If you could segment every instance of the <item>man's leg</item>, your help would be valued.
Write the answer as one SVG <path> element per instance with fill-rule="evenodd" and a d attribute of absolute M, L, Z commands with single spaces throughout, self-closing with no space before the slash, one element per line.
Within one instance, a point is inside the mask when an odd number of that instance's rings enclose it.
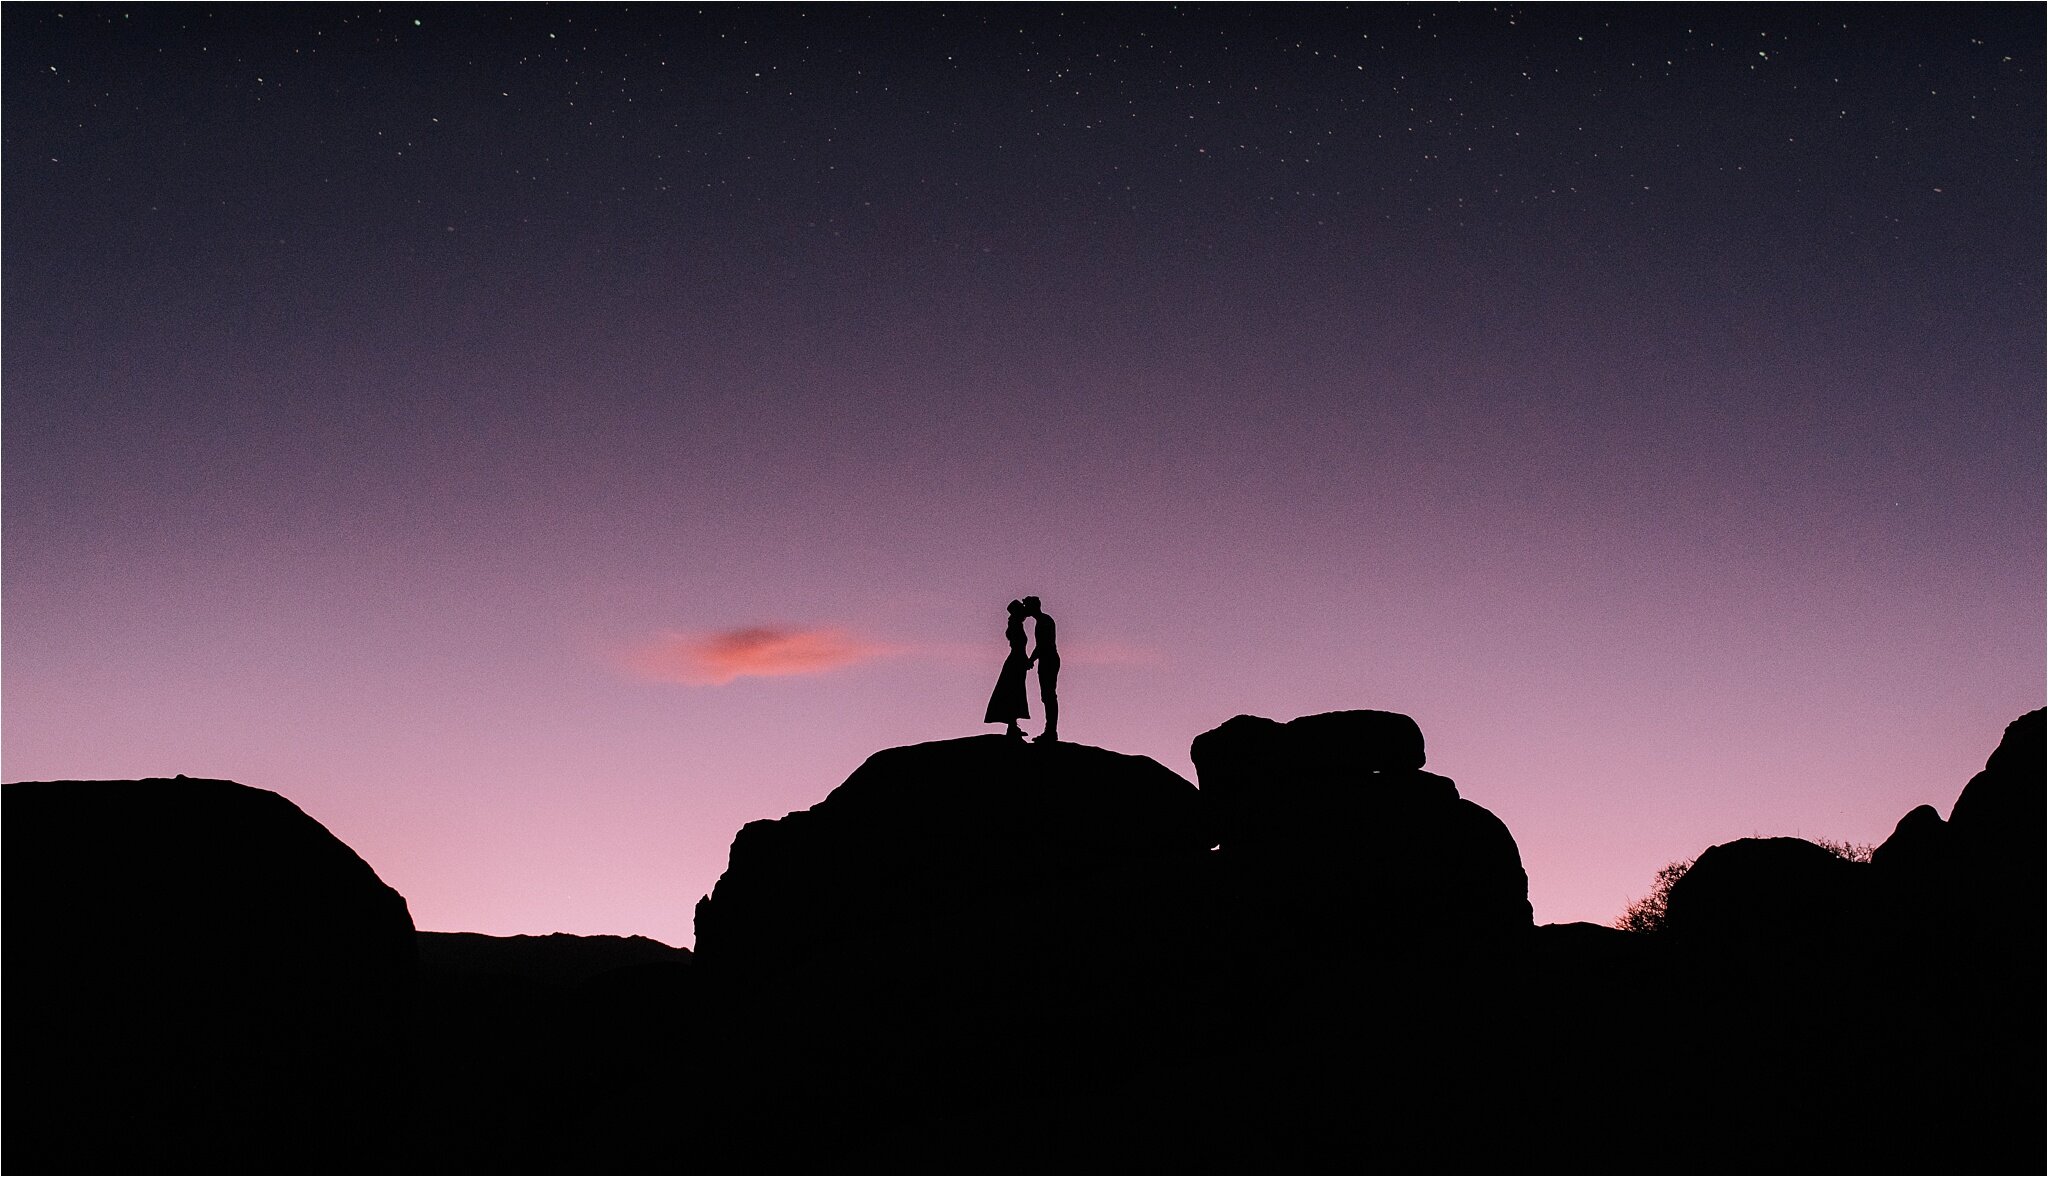
<path fill-rule="evenodd" d="M 1039 673 L 1042 700 L 1046 719 L 1046 724 L 1040 739 L 1050 741 L 1057 740 L 1058 716 L 1059 712 L 1056 686 L 1059 669 L 1055 666 L 1050 668 L 1040 664 Z"/>

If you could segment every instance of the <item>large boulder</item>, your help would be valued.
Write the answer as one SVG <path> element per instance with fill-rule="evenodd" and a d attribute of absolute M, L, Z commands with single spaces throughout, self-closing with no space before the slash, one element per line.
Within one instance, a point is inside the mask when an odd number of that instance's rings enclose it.
<path fill-rule="evenodd" d="M 367 1170 L 393 1166 L 407 1136 L 409 1045 L 416 962 L 414 930 L 405 901 L 348 847 L 283 797 L 225 780 L 178 779 L 17 783 L 0 790 L 4 811 L 8 1115 L 4 1163 L 16 1171 Z"/>
<path fill-rule="evenodd" d="M 1951 852 L 1950 831 L 1934 806 L 1922 804 L 1910 811 L 1897 823 L 1891 836 L 1873 852 L 1872 863 L 1883 874 L 1897 873 L 1923 879 L 1950 869 Z"/>
<path fill-rule="evenodd" d="M 1525 874 L 1513 836 L 1493 813 L 1459 796 L 1452 780 L 1424 771 L 1423 737 L 1413 718 L 1395 713 L 1361 710 L 1305 716 L 1286 723 L 1242 714 L 1195 738 L 1191 750 L 1203 795 L 1212 803 L 1223 854 L 1250 908 L 1245 920 L 1293 936 L 1306 924 L 1323 928 L 1319 935 L 1348 937 L 1367 929 L 1385 935 L 1439 939 L 1524 931 L 1533 924 Z"/>
<path fill-rule="evenodd" d="M 1152 760 L 1072 743 L 1030 743 L 994 734 L 885 750 L 872 756 L 818 805 L 785 817 L 748 823 L 733 841 L 727 871 L 696 909 L 697 957 L 708 970 L 777 972 L 839 953 L 923 955 L 966 937 L 1004 936 L 1013 942 L 1057 936 L 1086 912 L 1051 908 L 1053 895 L 1073 895 L 1094 877 L 1139 863 L 1205 853 L 1215 842 L 1200 797 L 1190 783 Z"/>
<path fill-rule="evenodd" d="M 1837 1159 L 1848 1168 L 1892 1167 L 1912 1171 L 2027 1171 L 2042 1167 L 2041 1116 L 2043 818 L 2042 711 L 2017 720 L 1944 822 L 1933 805 L 1914 807 L 1865 864 L 1796 838 L 1749 838 L 1709 848 L 1669 891 L 1665 924 L 1671 964 L 1663 1026 L 1666 1056 L 1686 1058 L 1663 1104 L 1697 1123 L 1721 1125 L 1704 1163 L 1710 1168 L 1743 1169 L 1782 1163 L 1784 1156 L 1824 1156 L 1855 1135 L 1846 1125 L 1884 1123 L 1892 1130 Z M 1860 1065 L 1841 1063 L 1851 1045 Z"/>
<path fill-rule="evenodd" d="M 622 1118 L 665 1144 L 700 1127 L 691 1115 L 702 1103 L 701 1093 L 689 1090 L 655 1116 L 635 1113 L 649 1088 L 684 1071 L 694 1083 L 711 1078 L 694 1025 L 696 1009 L 691 953 L 640 936 L 513 936 L 420 932 L 419 1052 L 434 1082 L 422 1095 L 414 1172 L 650 1172 L 676 1165 L 672 1153 L 619 1157 L 618 1146 L 594 1149 L 599 1139 L 617 1138 Z"/>
<path fill-rule="evenodd" d="M 1910 811 L 1873 857 L 1888 903 L 1904 926 L 1930 939 L 1927 951 L 1953 955 L 1968 940 L 1976 952 L 1997 945 L 2018 949 L 2025 960 L 2040 961 L 2044 892 L 2048 892 L 2048 851 L 2044 851 L 2043 830 L 2048 827 L 2048 765 L 2044 765 L 2044 710 L 2035 710 L 2011 722 L 1983 768 L 1965 785 L 1946 823 L 1929 804 Z"/>
<path fill-rule="evenodd" d="M 487 978 L 528 985 L 573 987 L 617 971 L 651 967 L 688 968 L 691 952 L 640 936 L 550 934 L 497 936 L 474 933 L 420 932 L 418 938 L 421 975 L 442 978 Z"/>
<path fill-rule="evenodd" d="M 1049 1130 L 1037 1117 L 1015 1111 L 1055 1093 L 1068 1102 L 1108 1107 L 1121 1077 L 1170 1055 L 1198 1052 L 1207 905 L 1203 890 L 1214 840 L 1196 788 L 1155 761 L 1087 746 L 982 736 L 880 751 L 813 808 L 745 826 L 734 840 L 727 871 L 697 908 L 695 962 L 708 1010 L 696 1049 L 720 1060 L 710 1116 L 727 1139 L 748 1141 L 750 1166 L 799 1170 L 894 1163 L 933 1168 L 977 1116 L 996 1115 L 1008 1125 L 999 1137 L 1021 1145 Z M 787 1131 L 793 1113 L 806 1131 Z"/>
<path fill-rule="evenodd" d="M 2009 724 L 2000 743 L 1987 760 L 1985 768 L 1968 782 L 1952 808 L 1950 823 L 1955 832 L 1985 853 L 2009 853 L 2037 863 L 2043 860 L 2043 832 L 2048 823 L 2048 787 L 2044 781 L 2044 720 L 2048 720 L 2048 710 L 2035 709 Z"/>
<path fill-rule="evenodd" d="M 1324 828 L 1334 798 L 1338 804 L 1365 789 L 1400 781 L 1399 788 L 1384 790 L 1393 803 L 1421 787 L 1444 795 L 1448 780 L 1419 772 L 1426 762 L 1422 732 L 1410 716 L 1383 711 L 1355 710 L 1306 716 L 1284 723 L 1258 716 L 1239 715 L 1195 737 L 1190 749 L 1203 793 L 1216 816 L 1224 847 L 1286 836 L 1293 831 Z"/>
<path fill-rule="evenodd" d="M 1836 945 L 1867 929 L 1870 913 L 1870 864 L 1850 861 L 1813 842 L 1793 837 L 1748 838 L 1709 847 L 1669 890 L 1664 928 L 1673 935 L 1729 947 L 1751 947 L 1810 952 Z"/>

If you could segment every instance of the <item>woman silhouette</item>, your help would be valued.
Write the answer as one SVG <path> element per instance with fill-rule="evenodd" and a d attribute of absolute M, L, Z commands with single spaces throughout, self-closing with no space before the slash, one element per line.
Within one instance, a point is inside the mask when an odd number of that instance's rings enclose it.
<path fill-rule="evenodd" d="M 1026 638 L 1023 623 L 1026 610 L 1022 602 L 1013 599 L 1008 606 L 1008 621 L 1005 634 L 1009 649 L 985 712 L 985 723 L 1003 722 L 1007 724 L 1006 736 L 1021 738 L 1023 733 L 1017 724 L 1017 719 L 1029 717 L 1025 680 L 1029 664 L 1025 651 Z"/>

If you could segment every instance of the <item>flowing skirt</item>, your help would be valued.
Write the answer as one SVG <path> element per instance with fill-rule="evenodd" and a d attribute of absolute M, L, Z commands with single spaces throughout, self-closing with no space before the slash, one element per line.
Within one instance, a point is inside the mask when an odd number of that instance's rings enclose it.
<path fill-rule="evenodd" d="M 1006 723 L 1029 717 L 1027 700 L 1026 677 L 1029 664 L 1027 658 L 1020 654 L 1011 654 L 1006 658 L 989 701 L 985 715 L 985 722 Z"/>

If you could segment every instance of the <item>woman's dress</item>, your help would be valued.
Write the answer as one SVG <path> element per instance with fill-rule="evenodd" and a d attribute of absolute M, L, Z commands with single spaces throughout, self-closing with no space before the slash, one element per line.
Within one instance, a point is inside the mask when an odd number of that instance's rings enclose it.
<path fill-rule="evenodd" d="M 1012 618 L 1004 632 L 1009 644 L 1009 653 L 1003 664 L 985 713 L 985 723 L 1009 723 L 1029 716 L 1027 699 L 1026 676 L 1029 664 L 1025 652 L 1026 640 L 1021 618 Z"/>

